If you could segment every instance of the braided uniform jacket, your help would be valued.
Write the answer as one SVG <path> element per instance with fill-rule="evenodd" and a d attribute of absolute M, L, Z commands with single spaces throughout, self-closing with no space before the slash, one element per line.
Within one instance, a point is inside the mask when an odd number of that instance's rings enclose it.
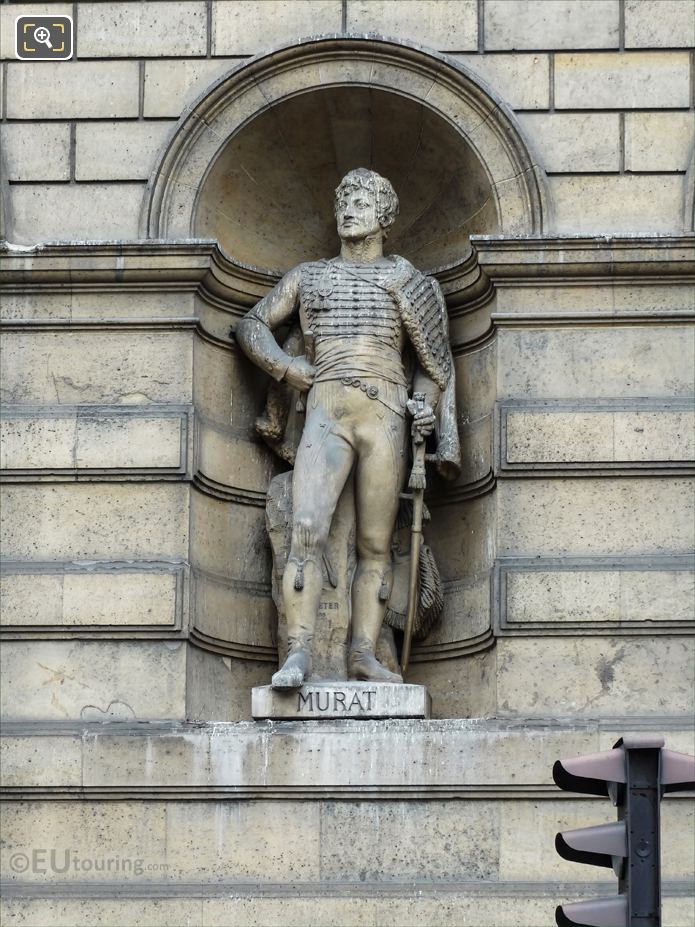
<path fill-rule="evenodd" d="M 317 345 L 324 339 L 369 336 L 378 339 L 385 348 L 400 352 L 402 328 L 406 331 L 424 371 L 444 390 L 452 372 L 446 330 L 445 305 L 436 281 L 422 274 L 402 257 L 388 257 L 388 264 L 351 264 L 335 259 L 302 264 L 300 288 L 300 306 Z"/>

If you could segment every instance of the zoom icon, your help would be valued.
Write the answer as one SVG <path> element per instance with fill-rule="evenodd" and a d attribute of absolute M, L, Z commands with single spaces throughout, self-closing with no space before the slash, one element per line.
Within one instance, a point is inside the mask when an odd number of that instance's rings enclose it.
<path fill-rule="evenodd" d="M 29 16 L 25 15 L 16 17 L 16 57 L 21 60 L 66 60 L 71 58 L 73 53 L 73 24 L 71 16 Z"/>

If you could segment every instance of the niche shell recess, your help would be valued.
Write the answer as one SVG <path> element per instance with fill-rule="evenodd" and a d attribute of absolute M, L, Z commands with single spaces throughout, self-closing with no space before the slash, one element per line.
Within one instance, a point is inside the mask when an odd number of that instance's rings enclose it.
<path fill-rule="evenodd" d="M 470 234 L 494 234 L 500 230 L 491 181 L 473 149 L 450 124 L 420 102 L 385 91 L 366 87 L 337 87 L 308 92 L 275 104 L 250 121 L 222 147 L 204 179 L 195 206 L 194 235 L 217 239 L 223 251 L 236 262 L 269 271 L 285 271 L 301 262 L 335 255 L 339 248 L 333 212 L 333 191 L 347 171 L 356 167 L 369 167 L 391 180 L 400 200 L 400 213 L 386 243 L 386 252 L 401 254 L 419 268 L 429 270 L 460 261 L 468 251 Z"/>

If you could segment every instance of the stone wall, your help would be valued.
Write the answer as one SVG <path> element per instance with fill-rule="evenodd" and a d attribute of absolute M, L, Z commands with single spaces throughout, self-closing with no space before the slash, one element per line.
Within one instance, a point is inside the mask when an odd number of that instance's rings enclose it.
<path fill-rule="evenodd" d="M 3 141 L 14 216 L 11 239 L 22 243 L 69 238 L 110 240 L 136 237 L 144 186 L 156 163 L 156 154 L 186 107 L 215 80 L 253 55 L 312 34 L 374 32 L 420 43 L 450 55 L 488 84 L 513 109 L 549 176 L 558 233 L 679 233 L 693 222 L 684 220 L 684 175 L 690 164 L 693 134 L 692 41 L 695 24 L 690 0 L 433 0 L 418 4 L 393 0 L 253 0 L 168 2 L 113 2 L 31 5 L 32 10 L 70 14 L 75 6 L 76 55 L 69 63 L 13 61 L 13 21 L 22 3 L 3 4 Z"/>
<path fill-rule="evenodd" d="M 670 748 L 692 753 L 693 517 L 693 39 L 695 16 L 691 0 L 198 0 L 167 2 L 2 3 L 1 132 L 2 273 L 3 673 L 6 839 L 1 852 L 7 918 L 18 924 L 413 924 L 530 927 L 552 922 L 555 903 L 614 892 L 614 877 L 565 863 L 553 852 L 554 831 L 611 819 L 608 803 L 565 796 L 550 781 L 555 758 L 607 748 L 624 732 L 660 731 Z M 429 686 L 435 721 L 250 723 L 250 687 L 267 681 L 277 654 L 263 511 L 265 486 L 278 465 L 253 434 L 265 382 L 239 354 L 228 332 L 290 262 L 282 239 L 325 227 L 321 195 L 341 160 L 326 161 L 327 133 L 358 159 L 369 145 L 397 172 L 405 215 L 425 214 L 424 248 L 438 227 L 447 232 L 437 272 L 448 302 L 459 395 L 464 472 L 454 488 L 430 493 L 431 537 L 445 583 L 445 620 L 414 652 L 408 680 Z M 668 927 L 687 925 L 691 913 L 692 801 L 674 795 L 664 805 L 664 912 Z M 77 55 L 65 63 L 14 60 L 13 21 L 30 6 L 32 12 L 73 15 Z M 81 859 L 118 858 L 114 871 L 47 868 L 41 853 L 72 848 Z M 339 34 L 392 36 L 393 41 L 303 43 L 303 36 Z M 243 235 L 267 259 L 252 269 L 234 250 Z M 418 129 L 425 119 L 438 145 L 420 150 Z M 275 173 L 282 151 L 291 151 L 296 173 Z M 11 859 L 17 852 L 34 861 L 22 872 Z"/>

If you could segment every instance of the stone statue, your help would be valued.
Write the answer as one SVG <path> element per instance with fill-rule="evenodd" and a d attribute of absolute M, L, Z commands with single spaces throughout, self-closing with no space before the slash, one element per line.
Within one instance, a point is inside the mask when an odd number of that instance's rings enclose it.
<path fill-rule="evenodd" d="M 312 646 L 325 572 L 324 557 L 334 515 L 348 478 L 354 478 L 354 547 L 356 555 L 351 586 L 351 636 L 347 658 L 348 677 L 375 682 L 402 682 L 402 677 L 377 659 L 376 647 L 393 585 L 392 545 L 402 492 L 407 478 L 409 437 L 435 446 L 429 457 L 452 476 L 458 468 L 459 449 L 455 418 L 453 364 L 448 339 L 446 307 L 437 282 L 419 272 L 403 257 L 383 255 L 383 243 L 398 213 L 398 199 L 389 181 L 372 171 L 360 168 L 347 173 L 335 192 L 335 212 L 341 245 L 339 257 L 297 265 L 236 325 L 236 340 L 248 356 L 282 385 L 271 393 L 265 416 L 257 425 L 281 455 L 294 462 L 291 490 L 291 538 L 281 583 L 287 622 L 288 657 L 272 679 L 273 689 L 298 689 L 312 672 Z M 282 419 L 291 413 L 288 385 L 298 392 L 303 425 L 295 454 L 284 444 Z M 425 400 L 409 419 L 407 415 L 409 392 L 424 394 Z M 281 347 L 273 332 L 289 325 L 289 334 Z"/>

